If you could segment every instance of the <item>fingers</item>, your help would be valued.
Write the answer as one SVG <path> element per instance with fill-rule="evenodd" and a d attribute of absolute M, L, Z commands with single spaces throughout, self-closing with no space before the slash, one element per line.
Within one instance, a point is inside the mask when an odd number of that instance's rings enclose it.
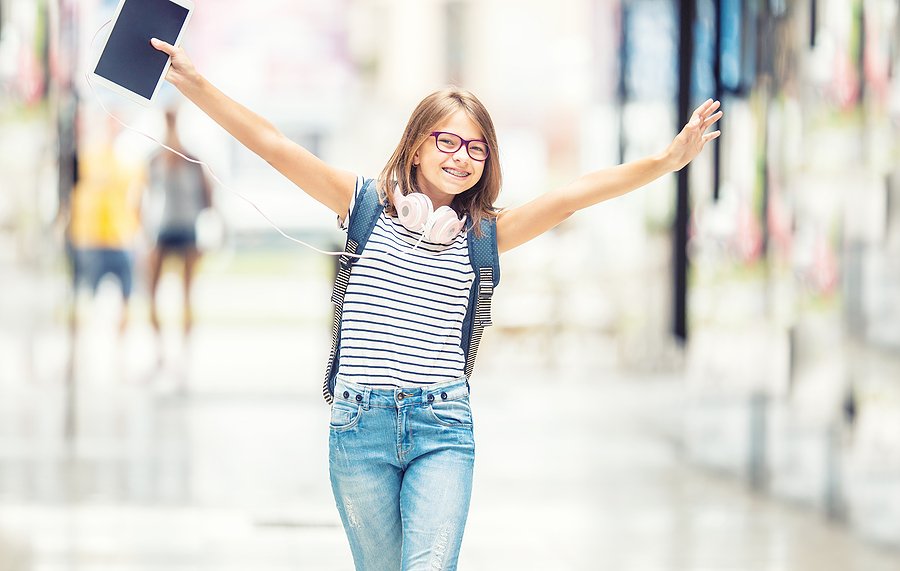
<path fill-rule="evenodd" d="M 160 40 L 156 38 L 151 38 L 150 42 L 152 46 L 156 49 L 165 53 L 170 56 L 175 55 L 176 48 L 170 44 L 164 41 Z"/>
<path fill-rule="evenodd" d="M 689 123 L 689 125 L 695 125 L 699 123 L 702 119 L 707 108 L 712 103 L 712 99 L 709 99 L 695 109 L 691 116 Z"/>
<path fill-rule="evenodd" d="M 704 129 L 708 127 L 720 119 L 723 115 L 723 111 L 719 111 L 714 114 L 708 117 L 705 121 L 703 125 Z"/>
<path fill-rule="evenodd" d="M 714 112 L 720 105 L 720 101 L 711 99 L 708 99 L 695 110 L 695 114 L 705 117 Z"/>
<path fill-rule="evenodd" d="M 712 133 L 704 133 L 708 128 L 719 120 L 724 115 L 723 111 L 719 110 L 721 104 L 718 100 L 708 99 L 695 110 L 687 127 L 691 129 L 696 129 L 695 133 L 701 136 L 701 143 L 705 145 L 708 142 L 719 137 L 721 131 L 716 131 Z"/>
<path fill-rule="evenodd" d="M 698 107 L 692 114 L 691 123 L 695 124 L 707 121 L 709 117 L 718 110 L 721 104 L 719 100 L 714 100 L 710 98 Z"/>

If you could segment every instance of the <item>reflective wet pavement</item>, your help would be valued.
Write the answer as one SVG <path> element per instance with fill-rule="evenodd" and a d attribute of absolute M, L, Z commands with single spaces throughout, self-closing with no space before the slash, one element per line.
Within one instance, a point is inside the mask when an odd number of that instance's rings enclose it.
<path fill-rule="evenodd" d="M 333 505 L 327 478 L 327 409 L 319 400 L 314 382 L 304 389 L 286 393 L 216 388 L 212 379 L 183 390 L 163 375 L 148 384 L 84 389 L 78 398 L 78 435 L 68 446 L 59 436 L 64 400 L 58 391 L 37 387 L 4 400 L 0 522 L 7 558 L 21 557 L 18 565 L 6 561 L 0 569 L 63 570 L 352 569 L 351 561 Z M 465 569 L 769 570 L 886 570 L 900 567 L 899 555 L 861 541 L 840 525 L 827 523 L 820 514 L 757 496 L 739 482 L 684 465 L 676 447 L 664 436 L 677 421 L 678 384 L 671 380 L 602 378 L 560 380 L 520 371 L 515 376 L 487 375 L 473 383 L 478 449 L 475 491 L 460 568 Z"/>
<path fill-rule="evenodd" d="M 61 380 L 66 342 L 63 328 L 40 332 L 33 340 L 32 380 L 5 374 L 0 385 L 0 571 L 352 570 L 352 561 L 331 496 L 327 473 L 327 408 L 320 399 L 319 381 L 327 343 L 327 305 L 296 302 L 298 296 L 328 297 L 320 284 L 269 284 L 264 280 L 200 281 L 198 325 L 189 350 L 181 349 L 177 333 L 170 333 L 159 366 L 149 325 L 137 318 L 121 342 L 114 337 L 115 313 L 102 294 L 85 320 L 74 393 L 67 393 Z M 827 521 L 820 512 L 755 494 L 741 481 L 689 465 L 678 444 L 685 402 L 684 382 L 675 376 L 634 377 L 605 365 L 615 359 L 596 358 L 593 365 L 570 363 L 566 371 L 551 370 L 517 341 L 488 332 L 472 387 L 478 453 L 473 500 L 460 563 L 460 569 L 671 571 L 892 570 L 900 568 L 900 553 L 861 539 L 843 524 Z M 8 329 L 0 340 L 5 373 L 15 368 L 10 359 L 23 359 L 21 338 Z M 259 305 L 243 311 L 245 284 Z M 68 417 L 74 436 L 65 438 Z"/>

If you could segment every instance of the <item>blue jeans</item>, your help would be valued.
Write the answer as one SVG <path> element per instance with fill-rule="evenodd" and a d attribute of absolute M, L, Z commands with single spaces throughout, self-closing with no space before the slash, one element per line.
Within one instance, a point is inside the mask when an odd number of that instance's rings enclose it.
<path fill-rule="evenodd" d="M 455 570 L 470 502 L 474 460 L 474 441 L 466 378 L 419 388 L 379 389 L 348 382 L 338 376 L 332 405 L 329 441 L 330 473 L 333 492 L 358 571 L 380 571 Z"/>

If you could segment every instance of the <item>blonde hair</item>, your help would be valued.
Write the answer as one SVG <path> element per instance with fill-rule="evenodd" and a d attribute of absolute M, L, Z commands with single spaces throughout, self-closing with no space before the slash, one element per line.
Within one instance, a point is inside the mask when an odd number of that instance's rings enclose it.
<path fill-rule="evenodd" d="M 412 113 L 397 147 L 378 178 L 378 187 L 390 213 L 396 213 L 391 190 L 398 184 L 403 194 L 420 191 L 416 181 L 414 163 L 414 155 L 436 126 L 459 110 L 463 110 L 480 129 L 490 149 L 489 155 L 484 164 L 484 169 L 480 179 L 473 187 L 454 197 L 451 206 L 458 214 L 466 214 L 477 235 L 481 236 L 480 225 L 483 219 L 497 217 L 494 203 L 498 197 L 502 181 L 495 128 L 488 112 L 482 103 L 471 92 L 452 87 L 431 93 L 419 103 Z"/>

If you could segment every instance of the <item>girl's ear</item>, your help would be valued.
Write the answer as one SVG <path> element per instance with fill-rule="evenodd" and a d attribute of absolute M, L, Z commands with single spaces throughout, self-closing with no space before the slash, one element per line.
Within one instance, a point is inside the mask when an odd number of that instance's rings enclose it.
<path fill-rule="evenodd" d="M 420 161 L 418 152 L 417 151 L 414 155 L 413 166 L 418 166 Z"/>

